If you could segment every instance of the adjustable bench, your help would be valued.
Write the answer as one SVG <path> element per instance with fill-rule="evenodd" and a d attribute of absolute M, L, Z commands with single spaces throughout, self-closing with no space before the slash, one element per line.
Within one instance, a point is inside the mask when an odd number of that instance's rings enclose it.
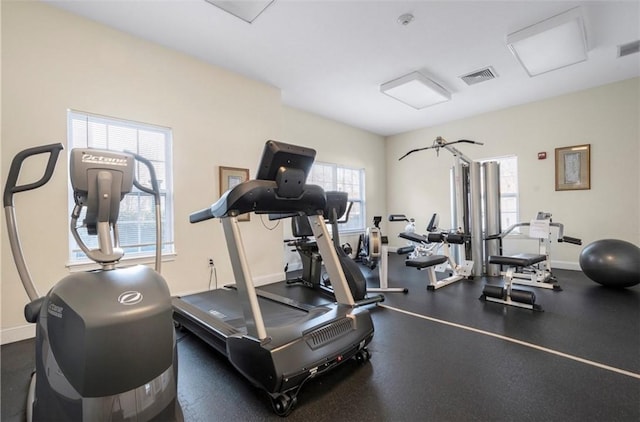
<path fill-rule="evenodd" d="M 507 271 L 502 273 L 507 281 L 510 283 L 550 289 L 557 291 L 563 290 L 556 282 L 555 277 L 551 277 L 551 272 L 546 270 L 544 271 L 536 267 L 536 264 L 544 263 L 547 265 L 548 256 L 541 254 L 537 254 L 522 253 L 509 256 L 489 256 L 489 264 L 496 264 L 508 267 Z M 524 270 L 528 272 L 521 272 Z"/>
<path fill-rule="evenodd" d="M 489 256 L 487 264 L 496 264 L 509 267 L 506 272 L 500 271 L 504 278 L 504 286 L 490 284 L 486 284 L 480 297 L 481 300 L 493 302 L 535 310 L 542 311 L 541 307 L 535 303 L 536 297 L 534 291 L 512 289 L 512 284 L 516 284 L 551 289 L 558 291 L 562 290 L 551 272 L 549 252 L 551 243 L 551 228 L 558 228 L 557 241 L 581 245 L 581 239 L 565 237 L 563 233 L 563 224 L 551 222 L 551 213 L 539 212 L 533 221 L 514 224 L 503 232 L 485 237 L 485 240 L 500 240 L 500 246 L 502 240 L 518 227 L 528 227 L 528 237 L 538 240 L 539 254 L 522 253 L 510 256 Z"/>
<path fill-rule="evenodd" d="M 426 256 L 417 258 L 412 260 L 408 260 L 405 262 L 406 266 L 417 268 L 418 270 L 422 270 L 441 264 L 445 263 L 447 261 L 447 257 L 443 255 L 432 255 L 430 256 Z"/>

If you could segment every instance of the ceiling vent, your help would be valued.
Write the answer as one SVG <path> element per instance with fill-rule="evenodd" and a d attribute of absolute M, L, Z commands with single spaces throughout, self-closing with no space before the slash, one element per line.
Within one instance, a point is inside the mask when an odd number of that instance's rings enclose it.
<path fill-rule="evenodd" d="M 618 58 L 640 52 L 640 40 L 639 40 L 621 45 L 618 46 Z"/>
<path fill-rule="evenodd" d="M 472 85 L 494 79 L 498 76 L 494 69 L 492 67 L 488 67 L 459 77 L 468 85 Z"/>

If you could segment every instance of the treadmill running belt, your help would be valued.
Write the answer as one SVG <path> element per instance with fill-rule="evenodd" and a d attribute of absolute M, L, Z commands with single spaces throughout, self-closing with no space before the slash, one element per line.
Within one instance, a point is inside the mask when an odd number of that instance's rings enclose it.
<path fill-rule="evenodd" d="M 218 290 L 209 291 L 182 297 L 182 300 L 206 312 L 232 326 L 240 331 L 244 331 L 245 323 L 243 312 L 238 297 L 238 292 L 233 289 L 216 289 Z M 275 327 L 293 324 L 300 317 L 306 316 L 307 312 L 266 299 L 259 297 L 259 304 L 266 327 Z"/>

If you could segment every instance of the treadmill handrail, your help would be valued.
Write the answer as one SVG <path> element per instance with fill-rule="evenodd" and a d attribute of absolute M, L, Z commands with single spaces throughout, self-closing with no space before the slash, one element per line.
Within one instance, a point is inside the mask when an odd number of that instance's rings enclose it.
<path fill-rule="evenodd" d="M 213 204 L 209 207 L 191 214 L 190 222 L 195 223 L 214 218 L 221 218 L 240 215 L 251 212 L 263 214 L 289 213 L 293 212 L 310 215 L 321 214 L 326 204 L 325 192 L 320 186 L 306 184 L 301 196 L 293 199 L 280 197 L 277 193 L 277 182 L 269 180 L 248 180 L 227 191 Z"/>

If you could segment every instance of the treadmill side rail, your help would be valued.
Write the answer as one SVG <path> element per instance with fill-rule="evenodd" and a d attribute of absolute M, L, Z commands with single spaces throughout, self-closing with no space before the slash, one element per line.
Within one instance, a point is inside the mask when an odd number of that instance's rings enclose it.
<path fill-rule="evenodd" d="M 238 218 L 235 216 L 221 218 L 236 283 L 242 306 L 248 335 L 262 341 L 267 338 L 267 334 L 263 318 L 260 309 L 254 283 L 247 260 L 238 224 Z"/>

